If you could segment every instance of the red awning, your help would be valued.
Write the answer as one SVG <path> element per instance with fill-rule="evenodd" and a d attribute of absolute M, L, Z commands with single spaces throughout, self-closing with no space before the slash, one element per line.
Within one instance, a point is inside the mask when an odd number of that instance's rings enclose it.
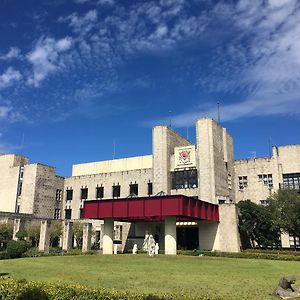
<path fill-rule="evenodd" d="M 178 221 L 209 220 L 219 222 L 219 214 L 218 205 L 213 204 L 190 197 L 182 195 L 175 195 L 173 196 L 163 196 L 145 197 L 97 200 L 85 201 L 83 211 L 83 217 L 90 219 L 98 219 L 113 218 L 119 221 L 126 221 L 130 222 L 135 221 L 159 221 L 163 220 L 167 217 L 176 216 Z"/>

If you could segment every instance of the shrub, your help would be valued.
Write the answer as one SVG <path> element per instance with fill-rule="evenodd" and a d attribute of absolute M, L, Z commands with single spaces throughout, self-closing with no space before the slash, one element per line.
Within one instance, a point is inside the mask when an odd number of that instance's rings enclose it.
<path fill-rule="evenodd" d="M 50 299 L 47 293 L 40 288 L 38 287 L 27 287 L 24 291 L 19 294 L 16 299 L 19 300 L 48 300 Z"/>
<path fill-rule="evenodd" d="M 20 240 L 21 241 L 16 241 L 12 240 L 8 242 L 6 251 L 9 258 L 17 258 L 21 257 L 23 253 L 25 253 L 28 247 L 26 241 Z"/>
<path fill-rule="evenodd" d="M 20 240 L 24 240 L 27 236 L 28 238 L 28 234 L 26 230 L 20 230 L 16 233 L 16 237 Z"/>

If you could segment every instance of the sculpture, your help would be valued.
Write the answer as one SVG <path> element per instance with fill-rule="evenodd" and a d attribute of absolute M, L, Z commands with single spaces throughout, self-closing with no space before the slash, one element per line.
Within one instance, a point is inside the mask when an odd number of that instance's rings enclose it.
<path fill-rule="evenodd" d="M 271 294 L 274 296 L 280 297 L 282 299 L 290 299 L 295 298 L 300 296 L 300 288 L 296 288 L 292 287 L 292 284 L 294 284 L 296 280 L 295 276 L 285 276 L 280 279 L 278 286 L 274 292 Z"/>
<path fill-rule="evenodd" d="M 134 244 L 132 251 L 133 254 L 137 254 L 137 249 L 138 251 L 137 244 Z"/>
<path fill-rule="evenodd" d="M 148 234 L 148 232 L 146 232 L 145 238 L 143 244 L 143 250 L 146 251 L 149 256 L 153 257 L 155 253 L 155 244 L 156 244 L 154 239 L 153 236 Z"/>
<path fill-rule="evenodd" d="M 159 253 L 159 246 L 157 242 L 155 245 L 155 255 L 158 255 Z"/>

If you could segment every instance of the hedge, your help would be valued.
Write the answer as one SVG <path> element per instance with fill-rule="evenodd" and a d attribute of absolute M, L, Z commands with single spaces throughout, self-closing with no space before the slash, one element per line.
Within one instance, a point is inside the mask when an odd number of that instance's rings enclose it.
<path fill-rule="evenodd" d="M 282 253 L 279 251 L 275 252 L 277 251 L 272 252 L 268 251 L 264 252 L 265 251 L 250 251 L 234 253 L 230 252 L 209 251 L 197 250 L 180 250 L 177 252 L 179 255 L 200 256 L 220 257 L 231 258 L 236 258 L 257 259 L 268 259 L 273 260 L 294 261 L 300 261 L 300 257 L 299 255 L 295 255 Z"/>
<path fill-rule="evenodd" d="M 94 300 L 166 300 L 177 299 L 172 296 L 166 295 L 162 295 L 158 296 L 154 295 L 149 295 L 138 293 L 132 293 L 103 288 L 95 288 L 78 285 L 71 285 L 60 283 L 46 283 L 22 280 L 16 280 L 8 278 L 0 278 L 0 300 L 12 300 L 25 299 L 40 300 L 41 295 L 43 295 L 42 299 L 57 300 L 85 300 L 89 299 Z M 189 299 L 181 295 L 179 299 Z M 206 300 L 210 298 L 202 298 Z"/>

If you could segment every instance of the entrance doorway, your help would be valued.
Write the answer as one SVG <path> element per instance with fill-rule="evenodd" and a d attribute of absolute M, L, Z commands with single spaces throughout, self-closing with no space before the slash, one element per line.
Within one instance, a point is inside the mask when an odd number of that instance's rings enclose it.
<path fill-rule="evenodd" d="M 198 249 L 199 241 L 198 232 L 198 228 L 196 227 L 177 227 L 177 246 L 178 250 L 191 250 Z"/>

